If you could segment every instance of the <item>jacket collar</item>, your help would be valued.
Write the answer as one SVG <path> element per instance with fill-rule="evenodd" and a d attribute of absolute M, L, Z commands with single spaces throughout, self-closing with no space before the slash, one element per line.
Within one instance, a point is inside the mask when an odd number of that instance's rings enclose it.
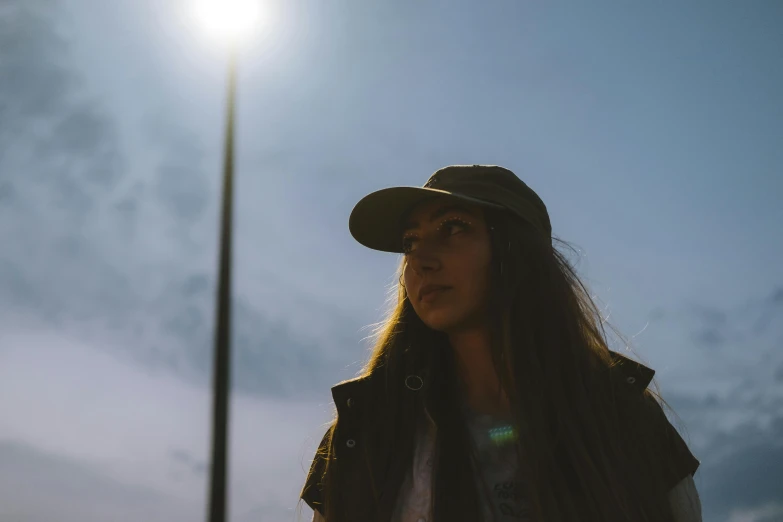
<path fill-rule="evenodd" d="M 619 353 L 609 350 L 612 358 L 612 364 L 610 369 L 612 377 L 620 390 L 625 389 L 630 394 L 637 394 L 641 395 L 650 383 L 655 373 L 654 370 Z M 351 407 L 366 394 L 370 391 L 371 375 L 365 375 L 343 381 L 335 385 L 331 389 L 333 399 L 339 414 Z"/>

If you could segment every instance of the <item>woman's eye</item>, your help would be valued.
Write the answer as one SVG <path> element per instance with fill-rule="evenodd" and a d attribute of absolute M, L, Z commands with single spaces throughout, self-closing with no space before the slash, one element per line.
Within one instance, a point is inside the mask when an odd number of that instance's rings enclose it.
<path fill-rule="evenodd" d="M 403 253 L 409 253 L 414 249 L 415 243 L 416 238 L 415 237 L 407 236 L 408 237 L 404 237 L 402 241 L 402 245 Z"/>
<path fill-rule="evenodd" d="M 444 236 L 452 236 L 469 228 L 471 224 L 459 218 L 452 218 L 444 221 L 439 225 L 435 233 L 435 237 L 441 236 L 440 237 L 442 241 Z M 402 242 L 402 250 L 404 254 L 409 254 L 415 249 L 419 239 L 418 237 L 412 235 L 403 237 Z"/>
<path fill-rule="evenodd" d="M 454 218 L 445 221 L 442 223 L 441 228 L 448 232 L 448 235 L 452 235 L 456 232 L 464 230 L 468 228 L 468 223 L 458 218 Z"/>

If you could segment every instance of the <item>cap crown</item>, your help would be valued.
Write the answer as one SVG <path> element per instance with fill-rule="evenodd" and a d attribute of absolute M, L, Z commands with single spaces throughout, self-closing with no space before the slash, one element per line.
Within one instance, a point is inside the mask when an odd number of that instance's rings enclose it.
<path fill-rule="evenodd" d="M 422 187 L 444 190 L 473 197 L 501 206 L 536 226 L 546 234 L 551 236 L 551 225 L 548 213 L 545 205 L 539 196 L 511 171 L 503 167 L 494 165 L 453 165 L 437 170 Z"/>

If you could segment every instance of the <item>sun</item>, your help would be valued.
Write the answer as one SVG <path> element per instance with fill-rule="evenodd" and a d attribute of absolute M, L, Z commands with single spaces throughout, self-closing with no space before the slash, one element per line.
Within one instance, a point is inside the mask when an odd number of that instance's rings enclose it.
<path fill-rule="evenodd" d="M 194 5 L 194 13 L 199 23 L 210 36 L 222 42 L 235 43 L 249 37 L 257 23 L 260 15 L 259 0 L 197 0 Z"/>

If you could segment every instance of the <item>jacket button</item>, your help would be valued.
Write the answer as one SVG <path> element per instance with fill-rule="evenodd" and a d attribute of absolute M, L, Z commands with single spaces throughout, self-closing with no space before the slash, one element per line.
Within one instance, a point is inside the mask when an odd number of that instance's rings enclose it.
<path fill-rule="evenodd" d="M 352 407 L 353 402 L 352 399 L 353 398 L 348 398 L 346 402 L 348 407 Z"/>
<path fill-rule="evenodd" d="M 631 376 L 626 379 L 626 380 L 628 384 L 634 384 L 636 380 L 633 376 Z"/>
<path fill-rule="evenodd" d="M 356 443 L 357 442 L 353 439 L 349 439 L 346 441 L 346 445 L 348 448 L 352 448 L 355 447 Z"/>

